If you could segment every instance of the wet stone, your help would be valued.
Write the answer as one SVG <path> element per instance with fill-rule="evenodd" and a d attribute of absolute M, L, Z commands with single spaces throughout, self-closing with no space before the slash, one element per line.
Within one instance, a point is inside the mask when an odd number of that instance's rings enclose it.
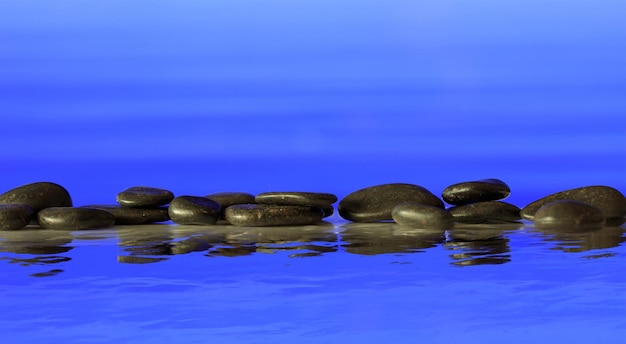
<path fill-rule="evenodd" d="M 467 223 L 491 223 L 508 222 L 520 220 L 520 209 L 516 206 L 505 202 L 497 201 L 485 201 L 448 208 L 448 210 L 454 218 L 456 222 Z"/>
<path fill-rule="evenodd" d="M 83 208 L 63 207 L 51 207 L 43 210 L 38 213 L 38 221 L 41 227 L 49 229 L 79 230 L 86 229 L 104 228 L 113 226 L 115 222 L 114 215 L 104 210 L 98 209 Z"/>
<path fill-rule="evenodd" d="M 228 207 L 225 212 L 226 220 L 230 223 L 236 226 L 274 226 L 297 225 L 312 225 L 320 222 L 324 214 L 321 208 L 314 206 L 288 205 L 249 204 L 248 204 L 241 204 Z"/>
<path fill-rule="evenodd" d="M 529 220 L 534 220 L 535 213 L 544 205 L 548 203 L 560 200 L 571 200 L 581 202 L 599 208 L 603 213 L 606 218 L 606 224 L 609 226 L 614 226 L 622 224 L 626 215 L 626 199 L 621 192 L 611 187 L 605 186 L 590 186 L 586 187 L 577 188 L 555 193 L 542 198 L 533 202 L 522 208 L 521 213 L 522 218 Z"/>
<path fill-rule="evenodd" d="M 221 208 L 219 203 L 209 198 L 196 196 L 180 196 L 173 199 L 170 203 L 168 211 L 171 220 L 178 224 L 199 225 L 212 225 L 216 223 L 220 215 Z"/>
<path fill-rule="evenodd" d="M 576 201 L 566 200 L 560 200 L 545 204 L 535 213 L 534 220 L 535 227 L 539 229 L 559 230 L 568 231 L 598 229 L 604 227 L 606 220 L 602 211 L 598 208 L 588 204 Z"/>
<path fill-rule="evenodd" d="M 340 201 L 338 208 L 339 215 L 344 219 L 356 222 L 371 222 L 387 220 L 392 220 L 392 211 L 395 206 L 401 203 L 412 202 L 428 205 L 444 209 L 443 201 L 423 187 L 414 184 L 394 183 L 373 186 L 358 190 L 348 195 Z"/>
<path fill-rule="evenodd" d="M 418 203 L 408 202 L 396 205 L 392 211 L 392 217 L 395 222 L 401 225 L 423 228 L 444 229 L 452 228 L 454 225 L 454 219 L 452 215 L 443 209 Z"/>
<path fill-rule="evenodd" d="M 442 193 L 442 197 L 445 202 L 452 205 L 462 205 L 471 203 L 498 200 L 508 197 L 510 193 L 510 189 L 508 185 L 502 181 L 497 179 L 486 179 L 482 180 L 458 183 L 446 187 Z"/>
<path fill-rule="evenodd" d="M 87 205 L 80 208 L 89 208 L 105 210 L 109 212 L 115 216 L 115 225 L 134 225 L 169 221 L 170 219 L 167 207 L 141 208 L 134 208 L 117 205 Z"/>
<path fill-rule="evenodd" d="M 164 189 L 149 187 L 138 186 L 136 187 L 131 187 L 117 194 L 116 201 L 121 205 L 127 207 L 155 207 L 165 205 L 169 203 L 174 198 L 174 194 L 170 191 Z"/>
<path fill-rule="evenodd" d="M 33 209 L 29 206 L 25 204 L 2 204 L 0 207 L 0 230 L 14 230 L 23 228 L 29 224 L 32 217 L 34 213 Z"/>
<path fill-rule="evenodd" d="M 63 187 L 57 184 L 48 182 L 37 182 L 17 187 L 0 195 L 0 204 L 25 204 L 31 207 L 36 212 L 49 207 L 72 207 L 72 200 L 67 190 Z"/>
<path fill-rule="evenodd" d="M 256 202 L 260 204 L 293 205 L 300 205 L 317 206 L 322 207 L 331 205 L 337 201 L 337 196 L 329 193 L 307 192 L 266 192 L 257 195 L 255 198 Z"/>

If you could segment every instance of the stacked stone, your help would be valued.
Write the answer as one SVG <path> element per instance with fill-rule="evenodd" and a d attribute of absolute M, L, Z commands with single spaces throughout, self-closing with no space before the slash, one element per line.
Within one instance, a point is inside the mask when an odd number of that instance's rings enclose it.
<path fill-rule="evenodd" d="M 517 206 L 501 201 L 510 195 L 510 189 L 508 185 L 499 179 L 486 179 L 482 180 L 464 182 L 451 185 L 445 188 L 442 193 L 442 197 L 446 203 L 453 206 L 447 209 L 456 222 L 473 224 L 480 223 L 495 223 L 510 222 L 520 220 L 520 210 Z"/>

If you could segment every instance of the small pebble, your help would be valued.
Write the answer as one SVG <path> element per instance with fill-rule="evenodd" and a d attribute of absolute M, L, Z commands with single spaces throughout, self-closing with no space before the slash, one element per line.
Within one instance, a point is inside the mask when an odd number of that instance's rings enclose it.
<path fill-rule="evenodd" d="M 48 182 L 37 182 L 35 183 L 27 184 L 10 190 L 0 195 L 0 204 L 24 204 L 28 205 L 33 209 L 35 213 L 43 209 L 51 207 L 72 207 L 72 200 L 67 190 L 63 187 L 57 184 Z"/>
<path fill-rule="evenodd" d="M 392 211 L 392 217 L 395 222 L 402 225 L 417 227 L 421 228 L 446 229 L 454 227 L 454 219 L 452 215 L 443 209 L 418 203 L 409 202 L 396 205 Z"/>
<path fill-rule="evenodd" d="M 510 189 L 508 185 L 502 181 L 497 179 L 486 179 L 476 181 L 464 182 L 451 185 L 444 189 L 442 193 L 442 198 L 446 203 L 454 205 L 462 205 L 471 203 L 496 200 L 500 200 L 508 197 L 510 193 Z"/>
<path fill-rule="evenodd" d="M 322 207 L 331 205 L 337 201 L 337 196 L 329 193 L 307 192 L 266 192 L 257 195 L 255 198 L 256 202 L 260 204 L 293 205 L 300 205 L 317 206 Z"/>
<path fill-rule="evenodd" d="M 555 229 L 567 231 L 567 230 L 596 229 L 604 227 L 606 220 L 602 211 L 598 208 L 588 204 L 576 201 L 568 200 L 560 200 L 544 204 L 535 214 L 534 219 L 535 227 L 539 229 Z"/>
<path fill-rule="evenodd" d="M 197 225 L 212 225 L 216 223 L 220 215 L 221 208 L 219 203 L 209 198 L 196 196 L 178 196 L 171 201 L 169 207 L 168 212 L 171 220 L 176 223 L 180 224 Z"/>
<path fill-rule="evenodd" d="M 24 204 L 0 204 L 0 230 L 14 230 L 23 228 L 29 224 L 34 212 L 32 208 L 28 205 Z"/>
<path fill-rule="evenodd" d="M 520 220 L 521 218 L 519 214 L 520 210 L 517 206 L 505 202 L 497 201 L 487 201 L 485 202 L 479 202 L 448 208 L 448 210 L 456 222 L 467 223 L 489 223 L 508 222 Z"/>
<path fill-rule="evenodd" d="M 273 226 L 296 225 L 310 225 L 320 223 L 324 214 L 321 208 L 313 206 L 287 205 L 249 204 L 239 204 L 227 208 L 225 212 L 226 220 L 230 223 L 236 226 Z"/>
<path fill-rule="evenodd" d="M 104 210 L 85 208 L 61 207 L 52 207 L 41 210 L 38 214 L 38 221 L 41 227 L 49 229 L 79 230 L 86 229 L 104 228 L 113 226 L 115 222 L 114 215 Z"/>
<path fill-rule="evenodd" d="M 134 225 L 159 222 L 164 222 L 170 220 L 167 207 L 141 208 L 134 208 L 117 205 L 87 205 L 80 208 L 91 208 L 104 210 L 112 213 L 115 217 L 115 225 Z"/>
<path fill-rule="evenodd" d="M 116 201 L 121 205 L 127 207 L 155 207 L 165 205 L 169 203 L 174 198 L 174 194 L 170 191 L 164 189 L 149 187 L 138 186 L 136 187 L 131 187 L 117 194 Z"/>

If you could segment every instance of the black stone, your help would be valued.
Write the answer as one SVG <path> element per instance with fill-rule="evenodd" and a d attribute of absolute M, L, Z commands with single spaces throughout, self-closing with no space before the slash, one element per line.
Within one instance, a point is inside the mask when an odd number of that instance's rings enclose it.
<path fill-rule="evenodd" d="M 33 209 L 29 205 L 23 204 L 0 204 L 0 230 L 14 230 L 23 228 L 29 224 L 32 217 L 34 213 Z"/>
<path fill-rule="evenodd" d="M 136 187 L 131 187 L 117 194 L 116 201 L 121 205 L 127 207 L 155 207 L 165 205 L 169 203 L 174 198 L 174 194 L 170 191 L 164 189 L 149 187 L 138 186 Z"/>
<path fill-rule="evenodd" d="M 626 199 L 621 192 L 611 187 L 605 186 L 587 186 L 563 191 L 552 194 L 535 201 L 522 208 L 521 213 L 522 218 L 529 220 L 534 220 L 535 213 L 544 205 L 551 202 L 559 200 L 570 200 L 582 202 L 598 208 L 603 212 L 608 226 L 616 226 L 622 224 L 626 215 Z"/>
<path fill-rule="evenodd" d="M 446 187 L 442 193 L 442 198 L 446 203 L 454 205 L 462 205 L 471 203 L 496 200 L 500 200 L 508 197 L 510 193 L 510 189 L 508 185 L 500 180 L 496 179 L 485 179 L 482 180 L 458 183 Z"/>
<path fill-rule="evenodd" d="M 452 228 L 454 225 L 454 219 L 452 215 L 445 210 L 440 208 L 413 202 L 408 202 L 404 203 L 401 203 L 395 206 L 392 211 L 392 217 L 395 222 L 401 225 L 423 228 L 444 229 Z"/>
<path fill-rule="evenodd" d="M 273 226 L 296 225 L 312 225 L 320 222 L 324 214 L 321 208 L 314 206 L 288 205 L 249 204 L 248 204 L 239 204 L 227 208 L 225 212 L 226 220 L 230 223 L 236 226 Z"/>
<path fill-rule="evenodd" d="M 534 221 L 535 227 L 539 229 L 560 230 L 566 231 L 571 230 L 585 230 L 596 229 L 604 227 L 606 220 L 602 210 L 594 206 L 581 202 L 569 200 L 560 200 L 544 204 L 540 209 L 535 212 Z"/>
<path fill-rule="evenodd" d="M 63 187 L 57 184 L 48 182 L 37 182 L 18 187 L 10 190 L 0 195 L 0 204 L 25 204 L 31 207 L 36 212 L 49 207 L 72 207 L 72 200 L 67 190 Z"/>
<path fill-rule="evenodd" d="M 307 192 L 266 192 L 257 195 L 255 198 L 256 202 L 260 204 L 293 205 L 303 205 L 323 207 L 331 205 L 337 201 L 337 196 L 329 193 Z"/>
<path fill-rule="evenodd" d="M 334 207 L 331 205 L 327 205 L 329 206 L 324 206 L 320 207 L 322 210 L 324 215 L 322 216 L 325 218 L 332 216 L 334 213 Z"/>
<path fill-rule="evenodd" d="M 134 208 L 117 205 L 87 205 L 80 208 L 89 208 L 105 210 L 109 212 L 115 216 L 115 225 L 133 225 L 169 221 L 170 219 L 167 207 L 144 208 Z"/>
<path fill-rule="evenodd" d="M 251 204 L 255 203 L 255 196 L 249 193 L 243 192 L 221 192 L 207 195 L 206 198 L 209 198 L 219 203 L 223 210 L 230 206 L 237 204 Z"/>
<path fill-rule="evenodd" d="M 454 218 L 456 222 L 467 223 L 489 223 L 508 222 L 520 220 L 520 209 L 516 206 L 505 202 L 497 201 L 486 201 L 452 207 L 447 209 Z"/>
<path fill-rule="evenodd" d="M 196 196 L 180 196 L 173 199 L 170 203 L 168 212 L 171 220 L 178 224 L 201 225 L 212 225 L 216 223 L 220 215 L 221 208 L 219 203 L 209 198 Z"/>
<path fill-rule="evenodd" d="M 340 201 L 338 208 L 339 215 L 343 218 L 351 221 L 360 222 L 370 222 L 386 220 L 392 220 L 392 211 L 395 206 L 401 203 L 408 202 L 415 202 L 444 209 L 443 201 L 423 187 L 414 184 L 394 183 L 368 187 L 354 192 L 348 195 Z"/>
<path fill-rule="evenodd" d="M 84 229 L 104 228 L 113 226 L 115 222 L 114 215 L 104 210 L 85 208 L 61 207 L 51 207 L 40 211 L 38 214 L 38 221 L 41 227 L 51 229 L 79 230 Z"/>

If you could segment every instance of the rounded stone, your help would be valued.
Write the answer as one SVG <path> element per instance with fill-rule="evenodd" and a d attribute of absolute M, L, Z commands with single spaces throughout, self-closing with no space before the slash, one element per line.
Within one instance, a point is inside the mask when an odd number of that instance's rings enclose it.
<path fill-rule="evenodd" d="M 89 208 L 105 210 L 109 212 L 115 216 L 115 225 L 135 225 L 149 223 L 162 222 L 169 221 L 170 219 L 167 207 L 143 208 L 134 208 L 117 205 L 102 205 L 88 205 L 80 207 L 82 208 Z"/>
<path fill-rule="evenodd" d="M 114 225 L 115 219 L 114 215 L 104 210 L 98 209 L 83 208 L 63 207 L 52 207 L 41 210 L 38 214 L 38 222 L 41 227 L 49 229 L 55 229 L 76 230 L 102 228 L 110 227 Z"/>
<path fill-rule="evenodd" d="M 334 213 L 334 207 L 331 205 L 327 205 L 329 206 L 324 206 L 320 207 L 322 210 L 324 215 L 322 216 L 325 218 L 332 216 Z"/>
<path fill-rule="evenodd" d="M 356 222 L 372 222 L 386 220 L 392 220 L 392 211 L 395 206 L 401 203 L 412 202 L 428 205 L 444 209 L 443 203 L 440 199 L 425 188 L 414 184 L 396 183 L 372 186 L 358 190 L 348 195 L 341 200 L 338 206 L 339 215 L 344 219 Z"/>
<path fill-rule="evenodd" d="M 131 187 L 117 194 L 116 201 L 121 205 L 127 207 L 154 207 L 168 204 L 174 197 L 174 195 L 171 191 L 159 188 L 139 186 Z"/>
<path fill-rule="evenodd" d="M 508 222 L 520 220 L 520 209 L 516 206 L 505 202 L 497 201 L 486 201 L 452 207 L 448 209 L 449 213 L 453 216 L 456 222 L 467 223 L 477 223 Z"/>
<path fill-rule="evenodd" d="M 442 193 L 442 198 L 446 203 L 454 205 L 462 205 L 471 203 L 504 199 L 510 195 L 510 189 L 508 185 L 502 181 L 497 179 L 485 179 L 476 181 L 464 182 L 451 185 L 445 188 Z"/>
<path fill-rule="evenodd" d="M 237 204 L 250 204 L 255 203 L 255 196 L 249 193 L 243 192 L 220 192 L 207 195 L 206 198 L 209 198 L 219 203 L 223 210 L 230 206 Z"/>
<path fill-rule="evenodd" d="M 337 201 L 337 196 L 329 193 L 307 192 L 266 192 L 257 195 L 255 198 L 256 202 L 260 204 L 293 205 L 303 205 L 324 207 L 332 204 Z"/>
<path fill-rule="evenodd" d="M 69 192 L 63 187 L 57 184 L 49 182 L 37 182 L 17 187 L 6 192 L 0 195 L 0 204 L 25 204 L 31 207 L 36 212 L 49 207 L 72 207 L 72 201 Z"/>
<path fill-rule="evenodd" d="M 261 226 L 309 225 L 316 224 L 322 220 L 324 214 L 321 208 L 314 206 L 288 205 L 250 204 L 241 204 L 228 207 L 225 211 L 226 220 L 233 225 L 238 226 L 250 226 L 252 227 Z"/>
<path fill-rule="evenodd" d="M 221 208 L 219 203 L 209 198 L 196 196 L 180 196 L 173 199 L 170 203 L 168 210 L 169 215 L 171 220 L 178 224 L 199 225 L 212 225 L 216 223 L 220 215 Z"/>
<path fill-rule="evenodd" d="M 606 220 L 602 210 L 594 206 L 581 202 L 569 200 L 560 200 L 544 204 L 535 214 L 534 219 L 535 227 L 539 229 L 562 230 L 573 230 L 598 229 L 604 227 Z"/>
<path fill-rule="evenodd" d="M 20 229 L 25 227 L 29 224 L 32 217 L 34 213 L 33 209 L 29 205 L 23 204 L 0 204 L 0 230 L 13 230 Z"/>
<path fill-rule="evenodd" d="M 401 203 L 395 206 L 392 211 L 392 217 L 395 222 L 401 225 L 423 228 L 444 229 L 452 228 L 454 225 L 454 219 L 452 215 L 445 210 L 440 208 L 412 202 L 407 202 L 405 203 Z"/>

